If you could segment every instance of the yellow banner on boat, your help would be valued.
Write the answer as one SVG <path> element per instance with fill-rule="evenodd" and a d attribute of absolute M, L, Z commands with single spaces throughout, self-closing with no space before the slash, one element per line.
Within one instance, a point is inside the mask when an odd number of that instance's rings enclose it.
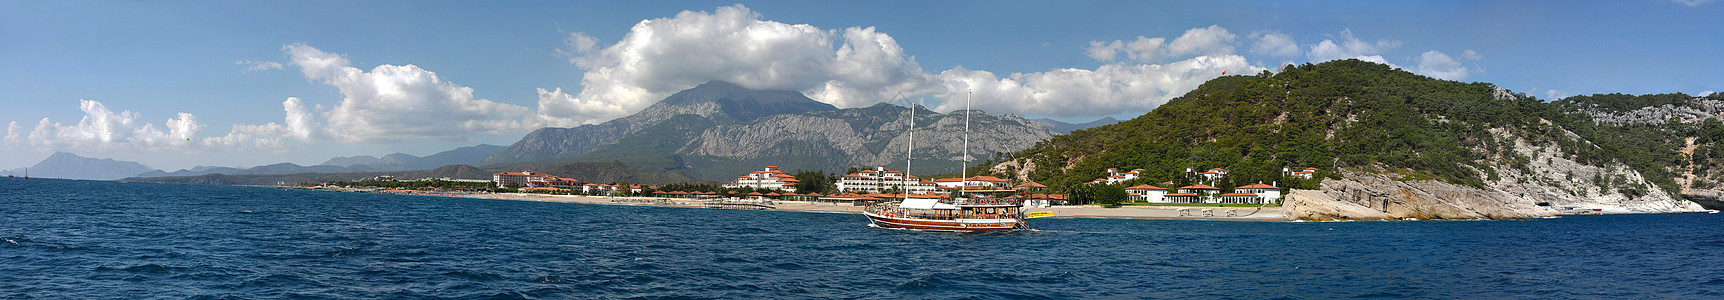
<path fill-rule="evenodd" d="M 1033 218 L 1050 217 L 1054 215 L 1054 211 L 1040 211 L 1036 212 L 1030 212 L 1026 214 L 1026 218 Z"/>

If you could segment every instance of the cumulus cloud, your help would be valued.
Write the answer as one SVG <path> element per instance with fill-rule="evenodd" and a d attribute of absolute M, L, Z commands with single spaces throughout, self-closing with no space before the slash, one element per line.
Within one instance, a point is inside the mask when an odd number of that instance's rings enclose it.
<path fill-rule="evenodd" d="M 339 104 L 326 110 L 309 108 L 300 98 L 290 97 L 282 102 L 284 117 L 281 121 L 258 124 L 234 124 L 226 135 L 202 137 L 197 135 L 204 127 L 192 113 L 180 113 L 158 125 L 143 121 L 139 114 L 129 111 L 114 112 L 98 101 L 81 99 L 80 107 L 85 116 L 76 124 L 55 123 L 45 117 L 26 133 L 24 127 L 15 122 L 8 125 L 5 142 L 9 145 L 27 144 L 42 149 L 104 152 L 126 150 L 165 151 L 198 151 L 221 149 L 284 151 L 296 142 L 307 143 L 328 140 L 343 142 L 389 141 L 415 138 L 462 139 L 474 134 L 495 134 L 537 126 L 530 108 L 473 98 L 471 89 L 443 81 L 435 73 L 412 66 L 381 65 L 369 71 L 351 67 L 345 57 L 296 43 L 283 48 L 308 79 L 335 87 L 344 95 Z"/>
<path fill-rule="evenodd" d="M 1166 42 L 1165 38 L 1158 37 L 1152 38 L 1140 36 L 1135 40 L 1129 42 L 1118 40 L 1110 41 L 1091 41 L 1085 53 L 1092 58 L 1102 61 L 1114 61 L 1119 53 L 1124 53 L 1132 61 L 1147 62 L 1196 54 L 1207 55 L 1228 55 L 1234 52 L 1233 44 L 1237 36 L 1216 25 L 1203 28 L 1192 28 L 1171 42 Z"/>
<path fill-rule="evenodd" d="M 1440 79 L 1457 81 L 1464 80 L 1469 74 L 1469 70 L 1451 57 L 1438 51 L 1432 50 L 1423 53 L 1417 60 L 1418 64 L 1416 68 L 1415 73 Z"/>
<path fill-rule="evenodd" d="M 1357 38 L 1350 30 L 1343 30 L 1336 39 L 1326 39 L 1312 46 L 1308 56 L 1310 62 L 1322 62 L 1345 59 L 1354 59 L 1385 64 L 1390 64 L 1380 54 L 1390 49 L 1399 47 L 1400 42 L 1386 39 L 1373 42 L 1367 42 Z"/>
<path fill-rule="evenodd" d="M 98 101 L 80 99 L 79 108 L 85 114 L 76 125 L 53 122 L 48 118 L 43 118 L 26 134 L 24 127 L 15 122 L 9 123 L 5 141 L 10 145 L 26 144 L 43 149 L 68 150 L 91 150 L 99 152 L 129 149 L 160 150 L 171 150 L 197 148 L 197 143 L 190 140 L 202 127 L 191 113 L 182 113 L 163 122 L 166 131 L 157 128 L 155 124 L 144 121 L 139 113 L 128 111 L 114 112 Z"/>
<path fill-rule="evenodd" d="M 248 73 L 258 71 L 263 71 L 280 69 L 284 66 L 281 63 L 272 61 L 261 61 L 243 60 L 234 62 L 237 65 L 245 66 L 241 73 Z"/>
<path fill-rule="evenodd" d="M 1462 57 L 1471 60 L 1479 60 L 1483 58 L 1483 56 L 1477 52 L 1471 49 L 1467 49 L 1462 52 Z"/>
<path fill-rule="evenodd" d="M 963 109 L 964 91 L 973 90 L 978 101 L 976 107 L 990 112 L 1029 113 L 1059 117 L 1098 116 L 1129 112 L 1148 111 L 1227 71 L 1238 74 L 1259 72 L 1266 69 L 1248 64 L 1244 57 L 1236 55 L 1200 56 L 1182 61 L 1164 64 L 1107 64 L 1094 70 L 1078 69 L 1060 69 L 1046 72 L 1028 73 L 1015 73 L 1003 76 L 986 71 L 959 68 L 942 72 L 939 76 L 948 86 L 949 94 L 939 95 L 948 101 L 934 109 L 944 111 Z"/>
<path fill-rule="evenodd" d="M 1248 73 L 1264 70 L 1233 54 L 1239 37 L 1220 26 L 1193 28 L 1174 38 L 1140 37 L 1133 41 L 1095 41 L 1085 54 L 1107 62 L 1123 56 L 1130 62 L 1112 62 L 1093 69 L 1057 69 L 1044 72 L 1001 74 L 958 67 L 935 74 L 927 72 L 888 34 L 867 26 L 827 30 L 804 24 L 789 24 L 771 21 L 739 4 L 708 11 L 684 11 L 673 17 L 640 21 L 621 40 L 603 45 L 584 33 L 569 33 L 558 53 L 585 71 L 579 92 L 560 88 L 539 88 L 539 122 L 561 126 L 598 123 L 632 113 L 670 94 L 712 80 L 730 81 L 749 88 L 797 90 L 816 100 L 842 107 L 868 106 L 901 95 L 912 98 L 933 97 L 941 101 L 962 100 L 965 90 L 976 89 L 978 98 L 990 98 L 976 105 L 991 112 L 1063 116 L 1113 115 L 1123 111 L 1146 111 L 1225 72 Z M 956 106 L 940 105 L 934 109 L 951 110 Z"/>
<path fill-rule="evenodd" d="M 291 56 L 292 64 L 299 67 L 307 79 L 336 87 L 343 96 L 341 102 L 323 114 L 328 138 L 347 142 L 368 141 L 387 141 L 422 138 L 443 139 L 462 139 L 474 134 L 498 134 L 535 126 L 528 117 L 533 115 L 530 108 L 475 98 L 472 89 L 444 81 L 433 72 L 411 65 L 380 65 L 368 71 L 352 67 L 346 57 L 322 51 L 304 44 L 292 44 L 282 48 Z M 297 99 L 289 99 L 290 114 Z M 308 130 L 294 133 L 308 135 Z"/>
<path fill-rule="evenodd" d="M 1251 35 L 1254 43 L 1251 49 L 1251 54 L 1268 55 L 1279 57 L 1293 57 L 1298 56 L 1301 52 L 1299 47 L 1295 42 L 1291 35 L 1278 32 L 1270 33 L 1255 33 Z"/>
<path fill-rule="evenodd" d="M 1702 92 L 1697 96 L 1702 97 L 1704 97 L 1709 96 L 1715 93 L 1715 91 L 1711 90 L 1707 90 Z"/>
<path fill-rule="evenodd" d="M 570 59 L 585 71 L 580 92 L 570 95 L 559 88 L 540 93 L 540 117 L 554 124 L 569 125 L 597 123 L 636 111 L 672 93 L 712 80 L 724 80 L 755 89 L 779 89 L 804 91 L 817 100 L 844 107 L 872 104 L 898 93 L 929 94 L 937 85 L 891 37 L 872 28 L 852 27 L 839 30 L 823 30 L 807 24 L 791 24 L 762 20 L 760 15 L 740 5 L 719 8 L 712 12 L 683 11 L 674 17 L 644 20 L 634 25 L 620 41 L 599 49 L 596 40 L 577 32 L 565 39 L 565 54 L 582 54 Z"/>

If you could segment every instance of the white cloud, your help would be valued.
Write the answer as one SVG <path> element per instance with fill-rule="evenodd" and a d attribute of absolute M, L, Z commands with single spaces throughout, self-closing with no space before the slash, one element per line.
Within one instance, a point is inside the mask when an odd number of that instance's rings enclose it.
<path fill-rule="evenodd" d="M 8 145 L 18 144 L 23 142 L 22 137 L 23 130 L 21 126 L 15 121 L 11 121 L 8 126 L 7 133 L 4 139 L 5 143 Z"/>
<path fill-rule="evenodd" d="M 1477 52 L 1471 49 L 1467 49 L 1462 52 L 1462 57 L 1471 60 L 1479 60 L 1483 58 L 1483 56 Z"/>
<path fill-rule="evenodd" d="M 505 132 L 526 129 L 537 124 L 526 122 L 533 112 L 527 107 L 474 98 L 472 89 L 444 81 L 433 72 L 411 65 L 379 65 L 368 72 L 351 66 L 346 58 L 302 44 L 293 44 L 283 48 L 292 58 L 292 64 L 301 68 L 306 78 L 336 87 L 344 97 L 340 103 L 324 113 L 325 128 L 330 138 L 346 142 L 371 141 L 387 141 L 422 138 L 443 139 L 462 139 L 474 134 L 500 134 Z M 301 120 L 293 134 L 310 136 L 308 117 L 291 113 L 298 99 L 289 99 L 290 123 Z"/>
<path fill-rule="evenodd" d="M 248 73 L 256 71 L 277 70 L 283 67 L 282 63 L 271 61 L 260 61 L 243 60 L 234 62 L 237 65 L 245 66 L 241 73 Z"/>
<path fill-rule="evenodd" d="M 115 113 L 98 101 L 82 100 L 79 105 L 85 116 L 76 124 L 60 124 L 44 118 L 28 134 L 16 121 L 9 124 L 5 141 L 9 145 L 27 144 L 41 149 L 101 152 L 126 151 L 199 151 L 220 149 L 285 151 L 295 142 L 308 143 L 324 140 L 347 142 L 388 141 L 419 138 L 462 139 L 474 134 L 497 134 L 537 125 L 529 108 L 473 98 L 471 89 L 442 81 L 435 73 L 412 66 L 381 65 L 368 72 L 349 66 L 346 58 L 297 43 L 283 48 L 308 79 L 337 87 L 345 98 L 331 109 L 311 109 L 299 98 L 289 97 L 282 104 L 284 121 L 259 124 L 234 124 L 225 136 L 198 137 L 198 132 L 204 127 L 191 113 L 181 113 L 158 125 L 142 121 L 138 113 L 127 111 Z M 320 123 L 315 116 L 320 110 L 325 121 Z"/>
<path fill-rule="evenodd" d="M 1672 2 L 1684 5 L 1691 7 L 1695 7 L 1717 1 L 1715 0 L 1672 0 Z"/>
<path fill-rule="evenodd" d="M 1709 96 L 1715 93 L 1715 91 L 1711 90 L 1707 90 L 1702 92 L 1697 96 L 1702 97 L 1704 97 Z"/>
<path fill-rule="evenodd" d="M 1236 55 L 1202 56 L 1166 64 L 1107 64 L 1094 70 L 1078 69 L 1063 69 L 1034 73 L 1015 73 L 1002 77 L 987 71 L 958 68 L 940 73 L 940 78 L 946 82 L 948 93 L 937 96 L 947 101 L 934 109 L 944 111 L 963 109 L 964 91 L 973 90 L 977 108 L 994 113 L 1011 113 L 1066 117 L 1113 115 L 1122 112 L 1141 112 L 1150 110 L 1227 71 L 1237 74 L 1247 74 L 1265 70 L 1260 67 L 1249 65 L 1244 57 Z"/>
<path fill-rule="evenodd" d="M 788 24 L 765 20 L 746 7 L 737 5 L 717 8 L 714 12 L 684 11 L 671 18 L 644 20 L 634 25 L 622 40 L 601 49 L 591 49 L 571 60 L 584 70 L 581 92 L 574 95 L 562 92 L 560 88 L 540 94 L 540 114 L 543 119 L 561 125 L 597 123 L 637 111 L 670 94 L 712 80 L 724 80 L 755 89 L 779 89 L 804 91 L 817 100 L 844 107 L 872 104 L 897 93 L 928 94 L 936 87 L 930 74 L 925 73 L 890 36 L 870 28 L 851 27 L 840 30 L 825 30 L 804 24 Z M 572 34 L 566 40 L 564 53 L 580 53 L 592 39 L 581 34 Z"/>
<path fill-rule="evenodd" d="M 35 127 L 26 134 L 23 127 L 14 122 L 9 124 L 6 139 L 8 145 L 27 144 L 43 149 L 106 152 L 122 150 L 170 150 L 197 149 L 199 145 L 191 140 L 202 127 L 191 113 L 179 113 L 176 118 L 170 118 L 163 123 L 168 131 L 157 129 L 155 124 L 142 121 L 140 114 L 130 111 L 114 112 L 98 101 L 80 99 L 80 109 L 85 115 L 77 124 L 65 124 L 53 122 L 47 118 L 40 120 Z"/>
<path fill-rule="evenodd" d="M 1432 50 L 1423 53 L 1417 60 L 1418 64 L 1416 68 L 1415 73 L 1440 79 L 1457 81 L 1464 80 L 1469 74 L 1469 70 L 1451 57 L 1438 51 Z"/>
<path fill-rule="evenodd" d="M 1349 58 L 1378 63 L 1389 64 L 1380 54 L 1400 45 L 1400 41 L 1384 40 L 1379 40 L 1375 42 L 1367 42 L 1356 38 L 1350 30 L 1343 30 L 1338 37 L 1340 41 L 1338 42 L 1333 39 L 1326 39 L 1312 46 L 1308 55 L 1309 61 L 1316 63 Z"/>
<path fill-rule="evenodd" d="M 1569 97 L 1571 95 L 1567 92 L 1553 89 L 1545 90 L 1546 99 L 1545 100 L 1549 101 L 1553 101 L 1558 100 Z"/>
<path fill-rule="evenodd" d="M 1118 53 L 1125 53 L 1132 61 L 1147 62 L 1190 55 L 1228 55 L 1234 52 L 1233 44 L 1237 36 L 1216 25 L 1203 28 L 1192 28 L 1171 42 L 1166 42 L 1165 38 L 1158 37 L 1152 38 L 1140 36 L 1135 40 L 1130 42 L 1115 40 L 1110 42 L 1102 41 L 1091 41 L 1085 54 L 1100 61 L 1114 61 Z"/>
<path fill-rule="evenodd" d="M 581 65 L 586 64 L 582 58 L 586 54 L 596 50 L 599 41 L 596 38 L 582 32 L 570 32 L 564 40 L 564 47 L 556 49 L 556 54 L 569 58 L 571 63 L 575 63 Z"/>
<path fill-rule="evenodd" d="M 1300 49 L 1291 36 L 1287 34 L 1278 32 L 1271 33 L 1255 33 L 1251 35 L 1254 42 L 1250 53 L 1264 55 L 1271 55 L 1277 57 L 1294 57 L 1300 54 Z"/>
<path fill-rule="evenodd" d="M 936 74 L 926 73 L 889 34 L 861 27 L 827 30 L 804 24 L 787 24 L 767 20 L 741 4 L 706 12 L 683 11 L 674 17 L 640 21 L 620 41 L 604 46 L 586 47 L 594 40 L 581 33 L 569 34 L 560 53 L 585 53 L 570 60 L 585 71 L 579 93 L 558 88 L 538 90 L 540 122 L 563 126 L 597 123 L 632 113 L 668 95 L 711 80 L 722 80 L 757 89 L 799 90 L 814 99 L 841 107 L 861 107 L 884 101 L 900 94 L 911 98 L 931 96 L 943 101 L 962 100 L 966 90 L 976 88 L 977 106 L 991 112 L 1060 116 L 1093 116 L 1146 111 L 1226 72 L 1245 74 L 1265 70 L 1234 54 L 1238 37 L 1220 26 L 1193 28 L 1174 39 L 1139 37 L 1134 41 L 1093 42 L 1085 54 L 1106 61 L 1122 54 L 1133 62 L 1108 63 L 1094 69 L 1058 69 L 1045 72 L 1002 74 L 959 67 Z M 948 111 L 959 107 L 945 103 L 934 109 Z M 1176 61 L 1157 64 L 1140 63 L 1171 59 Z"/>

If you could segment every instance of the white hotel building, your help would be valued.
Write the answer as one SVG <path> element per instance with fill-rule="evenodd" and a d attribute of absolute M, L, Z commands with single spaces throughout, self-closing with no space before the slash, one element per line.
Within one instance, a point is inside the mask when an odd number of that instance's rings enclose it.
<path fill-rule="evenodd" d="M 836 183 L 837 189 L 842 192 L 856 192 L 879 193 L 895 188 L 901 190 L 905 190 L 907 184 L 909 193 L 933 193 L 938 189 L 934 182 L 920 179 L 915 176 L 905 174 L 899 171 L 889 171 L 882 165 L 870 170 L 865 170 L 843 176 Z"/>
<path fill-rule="evenodd" d="M 737 188 L 772 189 L 781 190 L 787 192 L 796 192 L 795 184 L 799 182 L 793 175 L 786 174 L 780 171 L 777 166 L 767 166 L 761 171 L 753 171 L 746 175 L 740 176 L 736 179 L 721 186 L 725 188 Z"/>

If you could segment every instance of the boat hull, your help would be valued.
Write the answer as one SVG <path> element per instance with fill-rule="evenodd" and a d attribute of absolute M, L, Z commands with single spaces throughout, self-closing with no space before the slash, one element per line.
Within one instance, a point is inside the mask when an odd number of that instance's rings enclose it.
<path fill-rule="evenodd" d="M 981 231 L 1011 230 L 1024 228 L 1025 224 L 1022 220 L 1012 219 L 963 219 L 943 220 L 897 217 L 880 215 L 869 212 L 863 212 L 875 226 L 885 228 L 893 228 L 932 231 L 953 231 L 958 232 Z"/>

